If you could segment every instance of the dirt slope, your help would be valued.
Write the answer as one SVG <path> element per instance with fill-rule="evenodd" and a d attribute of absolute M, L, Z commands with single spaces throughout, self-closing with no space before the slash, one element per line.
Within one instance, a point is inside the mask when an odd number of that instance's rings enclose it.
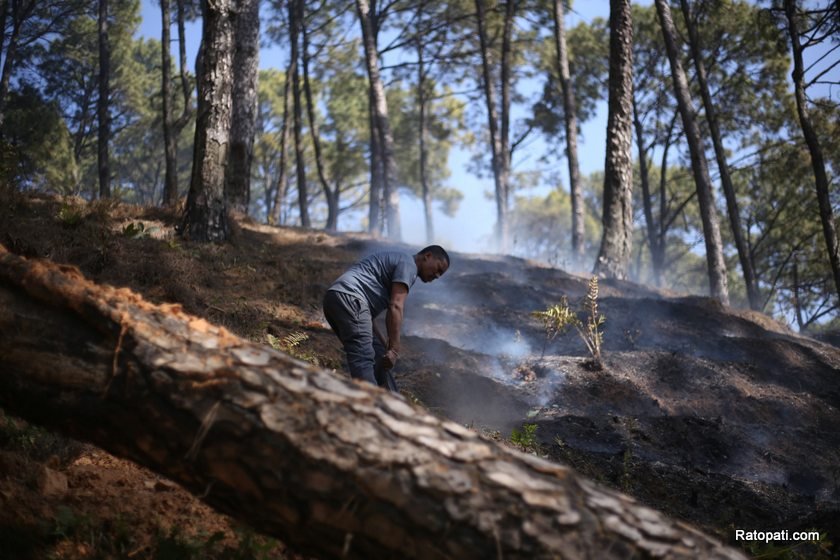
<path fill-rule="evenodd" d="M 433 411 L 502 439 L 529 423 L 537 425 L 532 450 L 571 464 L 591 477 L 621 489 L 658 508 L 698 524 L 732 542 L 734 528 L 773 530 L 806 527 L 829 533 L 831 541 L 840 543 L 840 349 L 794 334 L 760 314 L 731 311 L 703 298 L 676 298 L 625 282 L 601 282 L 599 302 L 607 321 L 604 327 L 605 370 L 589 368 L 583 343 L 571 334 L 545 344 L 541 325 L 530 313 L 558 302 L 565 294 L 573 303 L 584 296 L 587 280 L 519 259 L 453 254 L 452 268 L 439 282 L 413 287 L 406 312 L 404 354 L 397 370 L 398 382 L 407 395 Z M 320 315 L 320 298 L 330 282 L 358 256 L 384 246 L 361 235 L 332 236 L 316 231 L 272 228 L 240 220 L 233 243 L 222 246 L 194 245 L 174 238 L 175 213 L 103 203 L 94 204 L 5 193 L 0 201 L 0 242 L 16 253 L 75 264 L 97 282 L 130 287 L 155 302 L 181 302 L 186 309 L 254 340 L 272 344 L 328 368 L 341 369 L 341 349 Z M 57 446 L 58 454 L 28 452 L 18 439 L 30 437 L 25 425 L 9 419 L 0 462 L 0 545 L 15 543 L 23 557 L 87 558 L 92 557 L 159 557 L 160 546 L 181 546 L 180 557 L 233 557 L 246 548 L 251 557 L 283 558 L 281 544 L 256 541 L 182 491 L 149 473 L 87 446 Z M 34 474 L 22 475 L 21 463 L 29 474 L 47 468 L 68 477 L 68 487 L 52 495 Z M 78 523 L 64 522 L 62 517 L 98 526 L 102 539 L 79 537 Z M 112 528 L 126 521 L 136 530 L 127 532 L 124 545 Z M 10 541 L 13 532 L 25 531 L 26 538 Z M 170 538 L 173 525 L 185 533 Z"/>

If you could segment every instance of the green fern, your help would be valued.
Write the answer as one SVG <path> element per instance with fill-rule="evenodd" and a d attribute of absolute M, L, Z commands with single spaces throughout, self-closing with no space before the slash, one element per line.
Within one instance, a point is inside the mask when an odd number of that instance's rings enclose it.
<path fill-rule="evenodd" d="M 289 350 L 295 348 L 305 341 L 309 338 L 307 334 L 298 331 L 291 333 L 282 339 L 282 346 Z"/>

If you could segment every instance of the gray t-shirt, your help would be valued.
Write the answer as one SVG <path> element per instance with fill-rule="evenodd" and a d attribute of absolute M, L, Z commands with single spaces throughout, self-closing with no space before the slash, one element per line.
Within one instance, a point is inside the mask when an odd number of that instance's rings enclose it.
<path fill-rule="evenodd" d="M 410 290 L 417 277 L 417 269 L 414 257 L 406 253 L 398 252 L 381 252 L 369 255 L 353 265 L 333 283 L 329 290 L 349 294 L 360 298 L 368 304 L 372 317 L 378 316 L 389 305 L 392 285 L 395 282 L 404 283 Z"/>

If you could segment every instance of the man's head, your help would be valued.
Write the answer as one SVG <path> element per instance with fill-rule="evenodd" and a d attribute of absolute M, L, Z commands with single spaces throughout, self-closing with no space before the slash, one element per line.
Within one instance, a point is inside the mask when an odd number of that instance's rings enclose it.
<path fill-rule="evenodd" d="M 418 252 L 414 257 L 417 268 L 418 275 L 422 281 L 428 283 L 440 277 L 448 270 L 450 261 L 449 256 L 445 250 L 438 245 L 431 245 Z"/>

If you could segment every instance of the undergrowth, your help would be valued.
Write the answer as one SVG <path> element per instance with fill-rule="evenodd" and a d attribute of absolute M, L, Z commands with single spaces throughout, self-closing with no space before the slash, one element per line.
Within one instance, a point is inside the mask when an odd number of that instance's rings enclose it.
<path fill-rule="evenodd" d="M 598 277 L 592 277 L 589 282 L 587 292 L 581 305 L 581 311 L 577 312 L 571 308 L 566 297 L 562 297 L 560 303 L 545 310 L 532 312 L 532 315 L 542 320 L 547 342 L 567 332 L 570 327 L 575 329 L 585 344 L 597 369 L 603 369 L 602 353 L 603 335 L 601 327 L 607 319 L 598 311 Z M 579 312 L 585 316 L 583 320 L 579 317 Z M 543 355 L 545 350 L 544 344 Z"/>
<path fill-rule="evenodd" d="M 538 425 L 534 423 L 531 424 L 524 424 L 520 429 L 514 428 L 511 432 L 510 443 L 524 452 L 540 456 L 544 454 L 536 436 Z"/>

